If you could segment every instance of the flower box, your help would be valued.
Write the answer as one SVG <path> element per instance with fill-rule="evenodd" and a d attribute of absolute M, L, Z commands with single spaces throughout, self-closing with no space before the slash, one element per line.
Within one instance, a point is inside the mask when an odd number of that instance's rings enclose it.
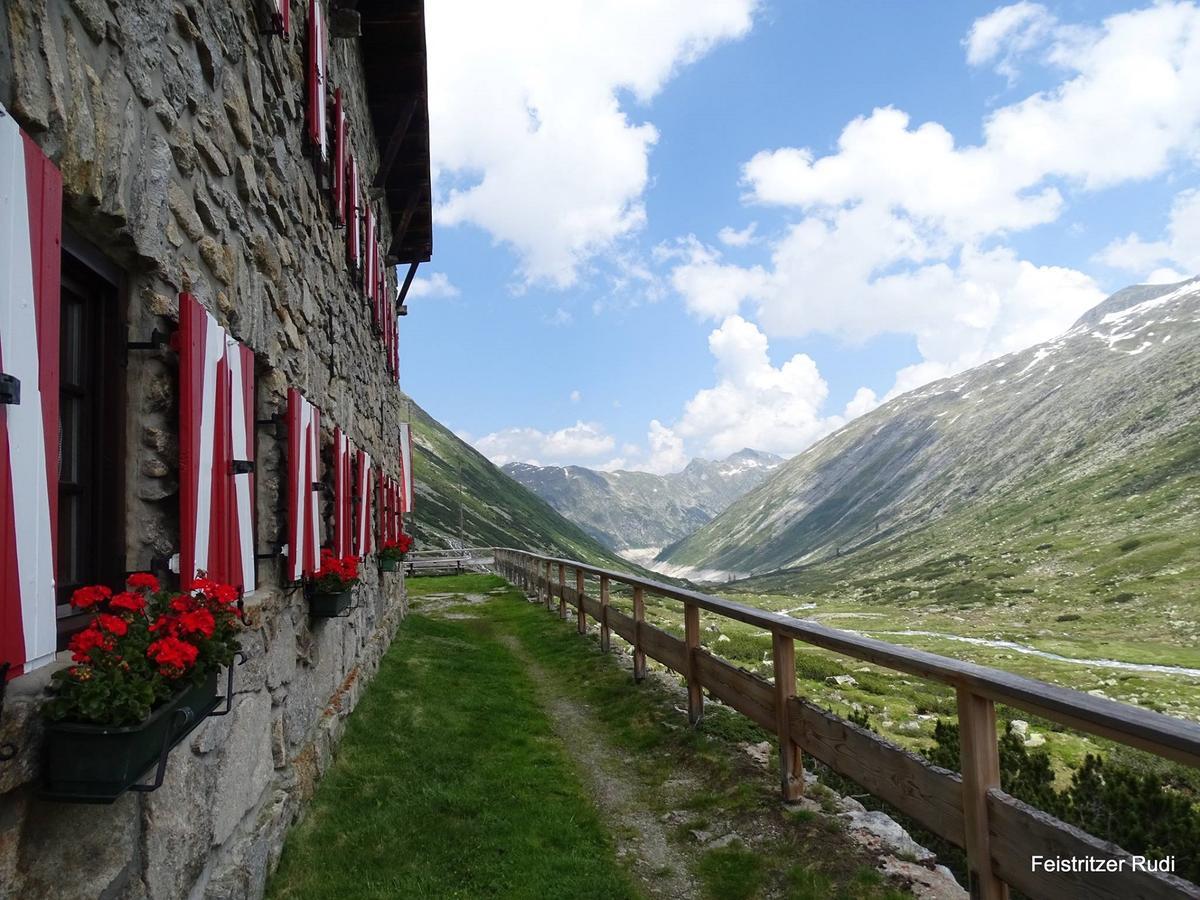
<path fill-rule="evenodd" d="M 379 572 L 394 572 L 399 569 L 402 557 L 380 557 L 379 562 Z"/>
<path fill-rule="evenodd" d="M 339 592 L 315 591 L 309 596 L 310 614 L 317 618 L 326 618 L 341 617 L 351 608 L 353 599 L 353 589 L 349 589 Z"/>
<path fill-rule="evenodd" d="M 217 671 L 211 671 L 200 684 L 187 685 L 138 725 L 116 727 L 60 721 L 46 722 L 44 739 L 45 773 L 43 795 L 53 799 L 87 803 L 110 803 L 127 790 L 150 790 L 161 784 L 167 753 L 211 713 L 222 699 L 217 693 Z M 157 766 L 158 770 L 153 784 L 139 784 L 139 778 Z"/>

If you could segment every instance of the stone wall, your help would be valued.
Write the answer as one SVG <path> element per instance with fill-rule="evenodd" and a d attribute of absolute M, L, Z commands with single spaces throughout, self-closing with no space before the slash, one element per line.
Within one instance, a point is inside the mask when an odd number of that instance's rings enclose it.
<path fill-rule="evenodd" d="M 60 168 L 64 178 L 64 222 L 123 270 L 130 339 L 174 329 L 180 291 L 190 291 L 257 357 L 258 419 L 283 412 L 287 386 L 295 386 L 323 410 L 322 428 L 339 425 L 392 477 L 398 476 L 396 428 L 402 413 L 370 315 L 345 261 L 345 231 L 333 226 L 327 189 L 308 156 L 304 136 L 304 6 L 293 2 L 291 38 L 262 35 L 254 1 L 203 3 L 198 0 L 6 0 L 0 18 L 0 101 Z M 247 598 L 246 664 L 237 669 L 233 712 L 207 721 L 172 753 L 165 783 L 156 793 L 126 795 L 110 807 L 54 804 L 36 798 L 40 733 L 37 705 L 50 670 L 43 669 L 10 683 L 0 738 L 18 745 L 18 757 L 0 765 L 0 897 L 252 897 L 260 894 L 288 827 L 302 813 L 366 681 L 375 671 L 405 611 L 403 580 L 365 565 L 360 607 L 348 619 L 310 620 L 302 593 L 283 586 L 280 559 L 259 566 L 260 587 Z M 135 571 L 178 551 L 178 375 L 171 353 L 130 353 L 127 365 L 125 567 Z M 329 76 L 345 93 L 352 145 L 368 184 L 379 160 L 368 116 L 358 40 L 333 39 Z M 284 442 L 267 428 L 258 434 L 257 502 L 259 551 L 283 545 Z M 391 234 L 385 208 L 380 233 Z"/>

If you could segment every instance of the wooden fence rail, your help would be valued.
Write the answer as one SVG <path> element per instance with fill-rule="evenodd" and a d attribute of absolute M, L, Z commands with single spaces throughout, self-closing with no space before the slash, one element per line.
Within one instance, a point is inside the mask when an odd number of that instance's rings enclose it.
<path fill-rule="evenodd" d="M 802 753 L 810 755 L 967 852 L 972 897 L 993 900 L 1007 897 L 1009 885 L 1033 898 L 1200 898 L 1200 888 L 1171 874 L 1134 870 L 1131 854 L 1026 805 L 1001 791 L 995 703 L 1000 703 L 1185 764 L 1200 767 L 1200 726 L 1172 717 L 985 667 L 845 632 L 705 594 L 571 560 L 558 559 L 514 549 L 495 548 L 497 572 L 545 601 L 548 610 L 557 595 L 562 619 L 573 605 L 579 632 L 584 634 L 588 615 L 599 622 L 604 650 L 614 632 L 633 646 L 635 680 L 644 678 L 647 655 L 686 677 L 689 719 L 694 723 L 702 717 L 704 691 L 779 737 L 781 790 L 785 800 L 797 799 L 803 788 Z M 800 641 L 870 663 L 952 686 L 956 691 L 960 737 L 960 774 L 946 770 L 796 696 L 794 641 Z M 772 634 L 775 684 L 732 665 L 699 646 L 701 610 L 764 629 Z M 682 602 L 686 637 L 682 640 L 644 621 L 646 594 Z M 1116 860 L 1122 872 L 1093 871 L 1054 873 L 1032 867 L 1036 854 L 1051 859 L 1070 857 Z M 611 607 L 609 593 L 614 582 L 633 588 L 633 616 Z M 600 600 L 585 595 L 585 577 L 599 578 Z M 565 581 L 568 568 L 575 573 L 573 586 Z"/>

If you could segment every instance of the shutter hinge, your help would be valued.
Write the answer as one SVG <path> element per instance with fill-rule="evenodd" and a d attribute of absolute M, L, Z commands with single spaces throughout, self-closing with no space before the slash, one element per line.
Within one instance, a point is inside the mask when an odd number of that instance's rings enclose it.
<path fill-rule="evenodd" d="M 231 460 L 231 473 L 235 475 L 252 474 L 255 470 L 255 462 L 252 460 Z"/>
<path fill-rule="evenodd" d="M 171 335 L 168 334 L 156 328 L 151 333 L 150 340 L 141 342 L 133 341 L 127 341 L 126 349 L 130 351 L 151 350 L 157 350 L 171 345 Z"/>
<path fill-rule="evenodd" d="M 0 373 L 0 404 L 9 405 L 20 405 L 20 380 L 16 377 L 11 375 Z"/>

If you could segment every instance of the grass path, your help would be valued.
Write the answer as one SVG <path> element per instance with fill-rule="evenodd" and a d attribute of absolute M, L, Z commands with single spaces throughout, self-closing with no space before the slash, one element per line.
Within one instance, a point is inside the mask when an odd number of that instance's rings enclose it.
<path fill-rule="evenodd" d="M 539 702 L 531 679 L 511 652 L 475 620 L 438 618 L 411 615 L 371 686 L 351 718 L 339 756 L 319 788 L 308 816 L 290 835 L 267 895 L 274 898 L 633 897 L 638 896 L 616 858 L 613 844 Z"/>
<path fill-rule="evenodd" d="M 675 693 L 649 681 L 635 688 L 621 664 L 492 575 L 409 580 L 413 609 L 369 690 L 351 718 L 339 757 L 320 786 L 307 818 L 289 836 L 280 865 L 267 890 L 270 898 L 412 897 L 665 898 L 890 898 L 898 896 L 828 818 L 810 813 L 787 813 L 778 802 L 773 777 L 738 749 L 739 743 L 762 741 L 764 734 L 736 715 L 714 707 L 699 729 L 687 728 Z"/>

